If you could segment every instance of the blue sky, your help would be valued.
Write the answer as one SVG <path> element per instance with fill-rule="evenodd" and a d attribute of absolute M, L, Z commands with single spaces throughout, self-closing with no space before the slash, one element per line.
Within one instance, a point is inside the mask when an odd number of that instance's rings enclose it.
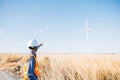
<path fill-rule="evenodd" d="M 25 52 L 29 51 L 26 46 L 29 39 L 35 38 L 41 42 L 42 42 L 41 38 L 42 34 L 35 30 L 45 29 L 43 28 L 48 27 L 48 29 L 45 33 L 44 38 L 44 48 L 45 52 L 52 53 L 60 52 L 71 53 L 87 53 L 86 42 L 86 37 L 85 32 L 80 32 L 85 26 L 85 21 L 87 18 L 89 27 L 95 30 L 95 32 L 89 32 L 90 48 L 90 53 L 98 53 L 109 52 L 120 53 L 120 5 L 120 1 L 118 0 L 0 0 L 0 52 Z M 42 53 L 42 48 L 38 51 Z"/>

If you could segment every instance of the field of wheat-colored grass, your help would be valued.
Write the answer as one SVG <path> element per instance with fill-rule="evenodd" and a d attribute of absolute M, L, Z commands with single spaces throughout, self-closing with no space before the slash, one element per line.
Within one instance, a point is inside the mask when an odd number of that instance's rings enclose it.
<path fill-rule="evenodd" d="M 70 54 L 61 54 L 59 55 L 39 55 L 37 56 L 39 61 L 40 67 L 40 69 L 39 80 L 120 80 L 120 55 L 88 55 Z M 0 54 L 0 69 L 3 66 L 7 66 L 3 68 L 6 69 L 6 70 L 13 73 L 17 76 L 21 78 L 22 78 L 22 69 L 23 63 L 22 61 L 24 54 Z"/>

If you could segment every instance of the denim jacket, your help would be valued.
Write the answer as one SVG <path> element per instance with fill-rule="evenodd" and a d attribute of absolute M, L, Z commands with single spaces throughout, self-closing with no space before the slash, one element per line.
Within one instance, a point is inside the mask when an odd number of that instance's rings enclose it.
<path fill-rule="evenodd" d="M 36 60 L 32 57 L 28 59 L 27 64 L 27 69 L 26 73 L 28 78 L 28 80 L 38 80 L 38 79 L 34 73 L 35 61 Z M 34 54 L 32 55 L 36 56 L 36 52 L 31 51 L 28 55 L 30 54 Z M 40 47 L 39 45 L 37 49 Z"/>

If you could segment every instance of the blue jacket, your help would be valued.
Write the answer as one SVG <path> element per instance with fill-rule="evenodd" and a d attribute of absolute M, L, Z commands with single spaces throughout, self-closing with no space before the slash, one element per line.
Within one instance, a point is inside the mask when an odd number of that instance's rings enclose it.
<path fill-rule="evenodd" d="M 27 72 L 26 70 L 27 74 L 26 72 L 28 79 L 29 80 L 38 80 L 38 79 L 34 73 L 35 61 L 36 60 L 32 57 L 28 59 L 27 64 Z M 31 51 L 28 55 L 30 54 L 34 54 L 32 55 L 36 56 L 36 52 Z M 40 47 L 39 45 L 37 49 Z"/>

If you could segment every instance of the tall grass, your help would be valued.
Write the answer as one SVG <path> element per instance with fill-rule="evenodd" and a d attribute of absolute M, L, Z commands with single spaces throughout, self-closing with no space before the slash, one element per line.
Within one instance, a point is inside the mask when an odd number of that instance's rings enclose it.
<path fill-rule="evenodd" d="M 51 55 L 51 56 L 49 55 L 43 58 L 39 58 L 40 64 L 40 73 L 41 71 L 39 78 L 43 80 L 120 80 L 120 58 L 119 58 L 120 56 L 116 55 L 90 55 L 92 56 L 86 55 L 67 55 L 63 54 L 65 55 Z"/>
<path fill-rule="evenodd" d="M 4 53 L 0 54 L 0 63 L 12 62 L 16 62 L 20 61 L 23 57 L 23 54 L 21 54 L 15 53 L 17 54 L 11 53 Z"/>
<path fill-rule="evenodd" d="M 60 55 L 38 55 L 38 57 L 40 68 L 39 80 L 120 80 L 120 55 L 80 55 L 66 54 L 62 54 Z M 19 77 L 23 78 L 22 77 L 22 67 L 23 63 L 21 60 L 17 62 L 20 63 L 15 67 L 13 72 L 17 74 L 19 71 Z M 19 55 L 15 56 L 15 57 L 18 61 L 17 56 L 21 57 L 19 56 L 23 57 L 23 55 Z M 12 60 L 9 57 L 7 61 L 9 62 L 9 60 Z M 17 61 L 12 58 L 13 60 L 11 61 Z M 19 70 L 15 70 L 18 68 L 19 68 Z M 1 60 L 2 62 L 2 59 Z"/>

